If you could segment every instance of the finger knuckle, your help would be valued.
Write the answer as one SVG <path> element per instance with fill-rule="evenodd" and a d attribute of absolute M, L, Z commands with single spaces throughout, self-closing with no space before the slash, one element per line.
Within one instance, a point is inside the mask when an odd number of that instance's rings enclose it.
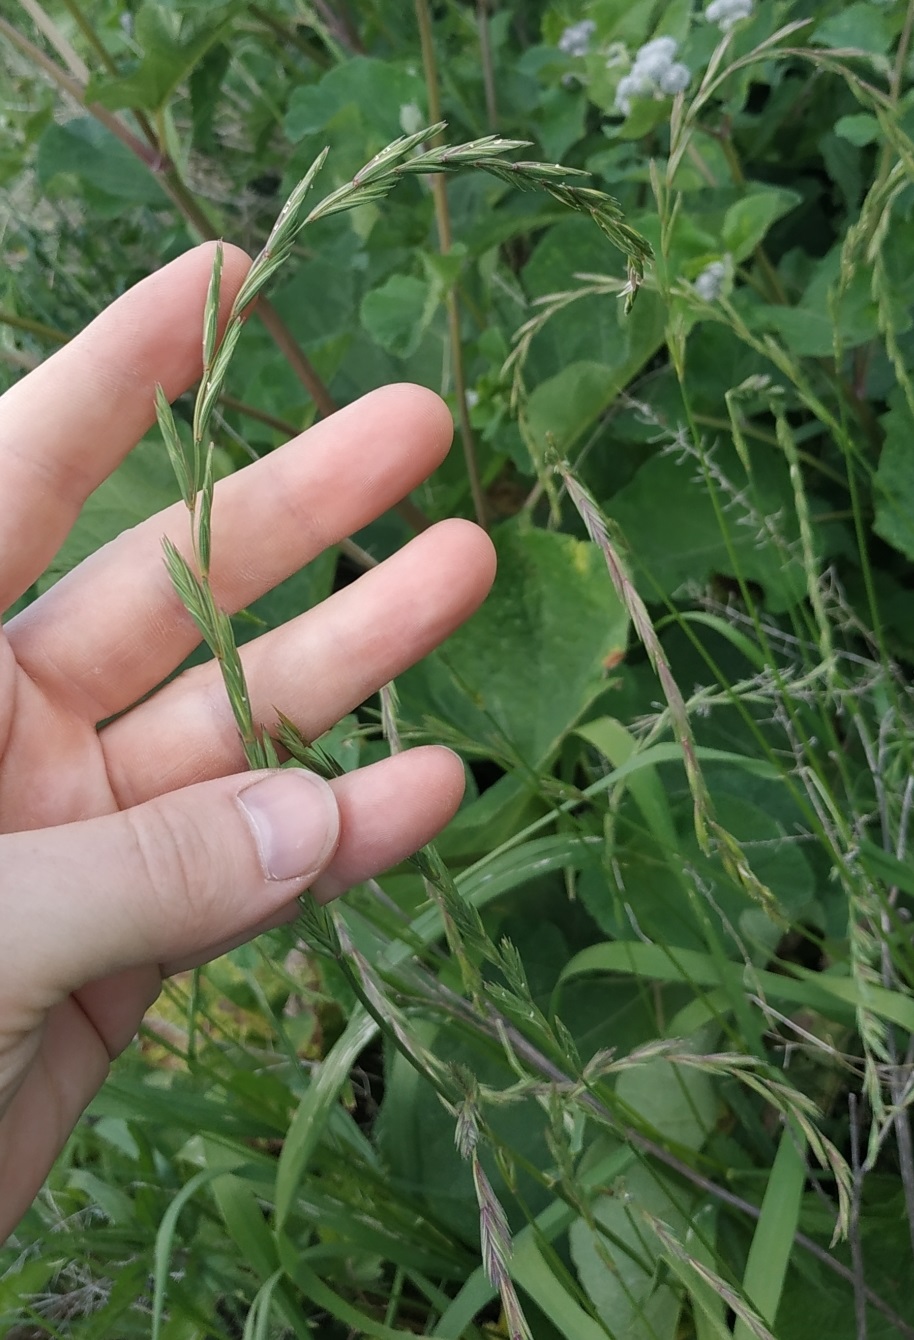
<path fill-rule="evenodd" d="M 135 871 L 150 899 L 149 915 L 157 920 L 165 918 L 172 929 L 176 943 L 192 937 L 206 924 L 215 899 L 215 883 L 211 863 L 206 857 L 205 844 L 194 820 L 177 808 L 163 806 L 150 813 L 127 813 L 132 850 L 131 855 Z"/>

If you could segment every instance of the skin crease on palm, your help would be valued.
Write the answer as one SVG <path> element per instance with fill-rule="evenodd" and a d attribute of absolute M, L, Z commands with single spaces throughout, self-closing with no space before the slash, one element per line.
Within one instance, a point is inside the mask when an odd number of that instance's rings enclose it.
<path fill-rule="evenodd" d="M 219 675 L 212 664 L 195 668 L 148 697 L 200 639 L 171 586 L 160 547 L 166 533 L 189 556 L 189 524 L 181 504 L 126 533 L 94 555 L 5 625 L 0 636 L 0 1242 L 24 1214 L 80 1114 L 105 1078 L 111 1059 L 127 1045 L 169 971 L 200 963 L 293 915 L 303 879 L 266 879 L 252 829 L 242 818 L 237 795 L 251 785 Z M 208 244 L 189 252 L 135 287 L 0 401 L 0 611 L 9 607 L 45 569 L 92 492 L 153 424 L 155 383 L 173 400 L 200 377 L 202 317 L 214 249 Z M 375 391 L 217 486 L 213 514 L 213 585 L 222 608 L 238 610 L 404 497 L 441 462 L 451 442 L 452 418 L 440 399 L 423 388 L 400 384 Z M 351 586 L 247 646 L 242 653 L 256 719 L 270 729 L 279 707 L 312 739 L 448 636 L 482 602 L 494 575 L 493 549 L 481 529 L 454 519 L 434 526 Z M 310 889 L 324 900 L 401 860 L 442 829 L 463 793 L 463 765 L 446 749 L 424 746 L 357 771 L 330 784 L 292 781 L 333 816 Z M 226 311 L 250 263 L 241 251 L 226 247 L 221 306 Z"/>

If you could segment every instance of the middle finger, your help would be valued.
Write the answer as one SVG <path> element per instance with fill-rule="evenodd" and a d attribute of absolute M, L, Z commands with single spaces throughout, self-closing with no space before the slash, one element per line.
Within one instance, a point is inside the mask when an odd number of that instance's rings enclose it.
<path fill-rule="evenodd" d="M 217 603 L 230 614 L 246 606 L 322 552 L 399 501 L 441 462 L 450 444 L 453 421 L 437 395 L 416 385 L 382 387 L 323 421 L 297 439 L 217 484 L 213 509 L 212 580 Z M 9 623 L 5 632 L 22 667 L 31 678 L 75 710 L 98 721 L 121 712 L 160 684 L 200 641 L 200 635 L 174 591 L 163 561 L 161 539 L 166 534 L 185 555 L 190 550 L 187 510 L 179 503 L 127 532 L 86 560 Z"/>
<path fill-rule="evenodd" d="M 494 549 L 483 531 L 471 523 L 456 519 L 442 522 L 409 543 L 405 548 L 315 608 L 240 648 L 255 721 L 274 731 L 277 707 L 293 720 L 307 739 L 315 739 L 384 684 L 428 653 L 472 613 L 486 595 L 494 575 Z M 129 807 L 168 791 L 245 768 L 244 756 L 218 668 L 213 662 L 191 669 L 103 729 L 100 734 L 109 780 L 119 807 Z"/>

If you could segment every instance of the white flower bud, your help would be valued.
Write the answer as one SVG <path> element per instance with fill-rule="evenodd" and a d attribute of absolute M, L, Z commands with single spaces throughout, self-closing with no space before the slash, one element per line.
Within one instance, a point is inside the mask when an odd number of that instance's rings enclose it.
<path fill-rule="evenodd" d="M 427 119 L 422 112 L 417 103 L 414 101 L 400 106 L 399 119 L 401 129 L 405 135 L 415 134 L 427 124 Z"/>
<path fill-rule="evenodd" d="M 674 58 L 678 50 L 678 43 L 676 39 L 670 36 L 660 36 L 643 45 L 636 54 L 636 63 L 642 61 L 652 61 L 659 58 L 665 64 L 669 64 Z"/>
<path fill-rule="evenodd" d="M 624 76 L 620 80 L 616 90 L 615 105 L 623 115 L 627 116 L 631 113 L 632 98 L 640 95 L 642 90 L 639 82 L 631 73 Z"/>
<path fill-rule="evenodd" d="M 589 50 L 591 40 L 596 29 L 596 23 L 592 20 L 583 20 L 566 27 L 559 38 L 558 49 L 564 54 L 580 58 L 586 56 Z"/>
<path fill-rule="evenodd" d="M 715 261 L 708 264 L 695 280 L 693 286 L 696 293 L 701 299 L 709 303 L 717 301 L 722 296 L 727 276 L 727 264 L 722 261 Z"/>
<path fill-rule="evenodd" d="M 669 36 L 661 36 L 647 43 L 637 52 L 630 72 L 619 81 L 616 97 L 616 108 L 625 115 L 629 114 L 633 97 L 648 96 L 662 97 L 676 94 L 688 87 L 692 74 L 683 62 L 674 60 L 678 47 L 677 40 Z"/>
<path fill-rule="evenodd" d="M 723 32 L 727 32 L 738 22 L 751 16 L 753 8 L 753 0 L 711 0 L 704 12 L 704 16 L 709 22 L 716 23 Z"/>
<path fill-rule="evenodd" d="M 664 94 L 674 95 L 686 89 L 691 81 L 691 73 L 688 67 L 682 62 L 673 62 L 659 79 L 659 88 Z"/>
<path fill-rule="evenodd" d="M 660 37 L 644 45 L 636 54 L 633 71 L 648 79 L 653 83 L 658 83 L 673 61 L 678 47 L 676 40 L 670 37 Z"/>

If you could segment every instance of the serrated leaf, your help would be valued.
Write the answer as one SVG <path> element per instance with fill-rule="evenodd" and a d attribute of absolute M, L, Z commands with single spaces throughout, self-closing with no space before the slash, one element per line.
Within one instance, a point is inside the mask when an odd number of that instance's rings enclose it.
<path fill-rule="evenodd" d="M 118 77 L 101 76 L 90 81 L 87 98 L 110 109 L 137 108 L 154 112 L 160 110 L 183 81 L 188 78 L 205 55 L 225 34 L 232 13 L 239 4 L 215 4 L 204 17 L 192 23 L 165 5 L 146 2 L 137 12 L 134 22 L 134 37 L 140 52 L 139 62 L 131 73 Z"/>

